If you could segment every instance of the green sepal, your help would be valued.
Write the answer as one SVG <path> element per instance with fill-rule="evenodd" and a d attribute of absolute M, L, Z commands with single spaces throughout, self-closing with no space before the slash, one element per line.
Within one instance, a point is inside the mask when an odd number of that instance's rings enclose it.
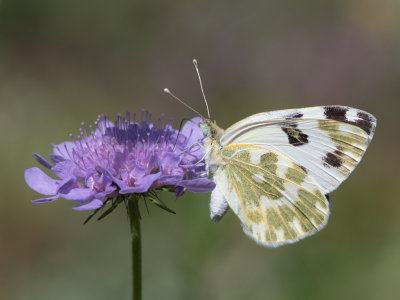
<path fill-rule="evenodd" d="M 97 219 L 97 220 L 101 220 L 102 219 L 116 209 L 117 206 L 124 201 L 125 197 L 121 196 L 117 196 L 119 197 L 109 198 L 108 198 L 104 201 L 103 206 L 93 211 L 93 213 L 87 217 L 83 224 L 85 224 L 89 222 L 92 218 L 100 212 L 103 211 L 108 204 L 111 203 L 111 206 L 102 213 Z"/>
<path fill-rule="evenodd" d="M 102 219 L 112 212 L 117 208 L 120 203 L 124 202 L 125 197 L 124 196 L 120 196 L 116 198 L 112 198 L 116 200 L 113 200 L 111 206 L 103 213 L 97 219 L 98 221 Z"/>
<path fill-rule="evenodd" d="M 160 208 L 170 213 L 175 214 L 176 214 L 176 212 L 167 207 L 158 197 L 147 197 L 146 199 L 148 200 Z"/>
<path fill-rule="evenodd" d="M 89 222 L 94 216 L 104 209 L 105 205 L 106 205 L 115 198 L 107 198 L 104 202 L 102 207 L 95 209 L 86 219 L 83 224 L 85 224 Z"/>
<path fill-rule="evenodd" d="M 148 212 L 146 200 L 150 201 L 152 203 L 162 209 L 172 214 L 176 214 L 176 212 L 166 206 L 164 202 L 159 198 L 157 192 L 161 191 L 168 192 L 175 192 L 175 187 L 171 185 L 167 185 L 169 186 L 164 186 L 150 191 L 146 193 L 140 194 L 133 194 L 121 195 L 112 198 L 108 198 L 104 201 L 103 206 L 99 208 L 94 210 L 86 219 L 83 224 L 88 223 L 93 217 L 101 212 L 103 213 L 96 220 L 101 220 L 115 210 L 121 203 L 125 202 L 125 200 L 134 195 L 139 196 L 137 197 L 142 197 L 145 202 L 146 208 Z M 111 205 L 106 209 L 105 209 L 108 204 Z"/>

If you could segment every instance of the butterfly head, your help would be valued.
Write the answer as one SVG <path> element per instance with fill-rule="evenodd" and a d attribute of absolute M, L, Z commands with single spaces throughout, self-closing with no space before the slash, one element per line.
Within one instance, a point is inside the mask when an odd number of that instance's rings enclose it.
<path fill-rule="evenodd" d="M 222 135 L 223 131 L 219 126 L 217 126 L 216 122 L 208 119 L 203 119 L 203 120 L 200 124 L 200 128 L 205 138 L 218 139 Z"/>

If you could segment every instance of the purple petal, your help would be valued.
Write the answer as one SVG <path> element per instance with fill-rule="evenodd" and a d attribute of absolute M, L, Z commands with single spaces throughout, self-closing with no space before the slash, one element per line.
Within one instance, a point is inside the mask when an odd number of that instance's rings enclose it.
<path fill-rule="evenodd" d="M 116 177 L 108 170 L 104 170 L 105 174 L 107 174 L 111 179 L 112 177 L 112 181 L 116 184 L 117 184 L 120 189 L 123 189 L 128 187 L 125 183 L 125 182 L 121 180 Z"/>
<path fill-rule="evenodd" d="M 181 181 L 183 176 L 181 175 L 162 175 L 164 176 L 160 176 L 160 177 L 157 181 L 159 182 L 157 182 L 159 186 L 168 185 L 177 185 L 175 184 Z"/>
<path fill-rule="evenodd" d="M 55 195 L 57 192 L 59 181 L 51 178 L 40 169 L 36 167 L 34 167 L 29 169 L 25 170 L 24 176 L 25 180 L 29 187 L 39 193 L 46 195 Z"/>
<path fill-rule="evenodd" d="M 177 186 L 176 185 L 175 190 L 176 199 L 180 197 L 184 193 L 185 189 L 185 188 L 181 186 Z"/>
<path fill-rule="evenodd" d="M 94 189 L 96 182 L 97 181 L 99 180 L 99 176 L 98 176 L 97 172 L 93 172 L 91 173 L 85 178 L 85 182 L 86 186 L 92 188 L 90 189 Z"/>
<path fill-rule="evenodd" d="M 176 184 L 179 186 L 181 186 L 187 189 L 192 192 L 199 193 L 205 193 L 210 192 L 214 189 L 216 185 L 213 181 L 206 178 L 197 178 L 199 179 L 187 180 L 183 180 Z"/>
<path fill-rule="evenodd" d="M 113 180 L 112 179 L 108 173 L 104 173 L 104 170 L 100 178 L 101 181 L 103 186 L 106 187 L 110 186 L 111 185 Z"/>
<path fill-rule="evenodd" d="M 89 200 L 93 198 L 93 191 L 89 188 L 74 188 L 69 191 L 69 193 L 65 194 L 59 193 L 58 195 L 63 198 L 69 200 L 80 202 L 84 202 Z"/>
<path fill-rule="evenodd" d="M 148 170 L 153 170 L 154 168 L 158 168 L 159 166 L 158 160 L 159 162 L 159 156 L 155 154 L 153 155 L 151 155 L 148 162 L 148 166 L 145 168 Z"/>
<path fill-rule="evenodd" d="M 84 175 L 76 166 L 71 160 L 64 160 L 64 161 L 57 163 L 52 169 L 53 172 L 59 177 L 63 179 L 69 178 L 72 177 L 84 177 Z"/>
<path fill-rule="evenodd" d="M 169 152 L 165 154 L 161 161 L 161 166 L 164 173 L 171 174 L 172 171 L 177 168 L 181 160 L 181 159 L 176 153 L 172 152 Z"/>
<path fill-rule="evenodd" d="M 202 141 L 203 135 L 198 125 L 201 121 L 201 117 L 197 117 L 187 122 L 182 130 L 182 135 L 186 135 L 186 140 L 184 144 L 180 144 L 180 149 L 185 149 L 190 148 L 190 150 L 185 152 L 181 163 L 185 165 L 190 165 L 198 162 L 203 156 L 204 152 L 200 144 L 198 143 Z"/>
<path fill-rule="evenodd" d="M 145 176 L 140 179 L 140 185 L 139 185 L 135 187 L 128 187 L 120 190 L 119 192 L 120 194 L 137 193 L 142 193 L 147 192 L 153 183 L 161 176 L 161 172 L 157 172 L 159 173 L 152 174 Z"/>
<path fill-rule="evenodd" d="M 108 187 L 107 187 L 105 191 L 101 192 L 96 194 L 95 197 L 100 200 L 101 200 L 105 197 L 112 193 L 116 190 L 116 187 L 114 186 L 110 186 Z"/>
<path fill-rule="evenodd" d="M 54 166 L 52 164 L 40 155 L 36 153 L 34 153 L 34 156 L 35 158 L 40 164 L 49 169 L 50 169 Z"/>
<path fill-rule="evenodd" d="M 36 204 L 40 203 L 44 203 L 51 202 L 58 199 L 60 197 L 57 195 L 49 197 L 45 198 L 42 198 L 34 200 L 31 200 L 31 202 Z"/>
<path fill-rule="evenodd" d="M 77 182 L 76 178 L 72 177 L 63 180 L 59 182 L 59 186 L 57 190 L 57 194 L 68 194 L 70 190 L 77 187 Z"/>
<path fill-rule="evenodd" d="M 136 165 L 130 173 L 130 175 L 134 176 L 136 178 L 144 177 L 145 175 L 145 168 L 144 168 L 141 166 L 140 165 Z"/>
<path fill-rule="evenodd" d="M 56 164 L 65 160 L 66 160 L 65 158 L 59 155 L 53 154 L 51 154 L 49 155 L 51 159 L 53 162 L 54 163 Z"/>
<path fill-rule="evenodd" d="M 202 120 L 200 117 L 196 117 L 186 122 L 182 129 L 181 134 L 187 137 L 188 138 L 186 142 L 187 146 L 189 146 L 197 142 L 203 138 L 203 136 L 199 127 L 199 125 Z"/>
<path fill-rule="evenodd" d="M 80 206 L 76 206 L 72 208 L 75 210 L 93 210 L 99 208 L 103 206 L 103 202 L 102 201 L 97 199 L 93 199 L 92 201 L 86 204 Z"/>

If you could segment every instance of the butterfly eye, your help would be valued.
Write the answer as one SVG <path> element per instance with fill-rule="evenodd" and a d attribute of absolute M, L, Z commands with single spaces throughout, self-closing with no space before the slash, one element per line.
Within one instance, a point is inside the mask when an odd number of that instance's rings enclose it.
<path fill-rule="evenodd" d="M 212 136 L 216 135 L 216 130 L 212 128 L 210 131 Z"/>

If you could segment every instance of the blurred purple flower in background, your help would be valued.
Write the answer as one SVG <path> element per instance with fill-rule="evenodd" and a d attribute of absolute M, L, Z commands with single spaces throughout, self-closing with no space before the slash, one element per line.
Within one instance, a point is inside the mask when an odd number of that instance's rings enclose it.
<path fill-rule="evenodd" d="M 193 192 L 200 193 L 210 192 L 214 189 L 215 185 L 207 176 L 203 162 L 198 163 L 202 158 L 204 153 L 199 143 L 202 137 L 198 124 L 201 119 L 195 118 L 187 122 L 180 132 L 172 128 L 171 123 L 164 125 L 164 117 L 158 120 L 158 126 L 151 123 L 151 114 L 142 111 L 141 121 L 137 123 L 135 114 L 131 122 L 129 112 L 126 117 L 118 116 L 114 124 L 105 116 L 100 116 L 95 123 L 96 129 L 89 125 L 90 135 L 83 123 L 79 136 L 75 139 L 70 135 L 72 141 L 53 146 L 53 154 L 49 154 L 53 164 L 35 152 L 34 156 L 39 163 L 53 172 L 60 179 L 53 179 L 36 166 L 25 171 L 25 180 L 29 187 L 39 193 L 51 196 L 31 201 L 35 203 L 42 203 L 49 202 L 62 198 L 82 204 L 73 208 L 77 210 L 90 210 L 97 209 L 103 206 L 104 200 L 130 194 L 144 194 L 166 186 L 172 187 L 177 197 L 181 196 L 186 189 Z"/>

